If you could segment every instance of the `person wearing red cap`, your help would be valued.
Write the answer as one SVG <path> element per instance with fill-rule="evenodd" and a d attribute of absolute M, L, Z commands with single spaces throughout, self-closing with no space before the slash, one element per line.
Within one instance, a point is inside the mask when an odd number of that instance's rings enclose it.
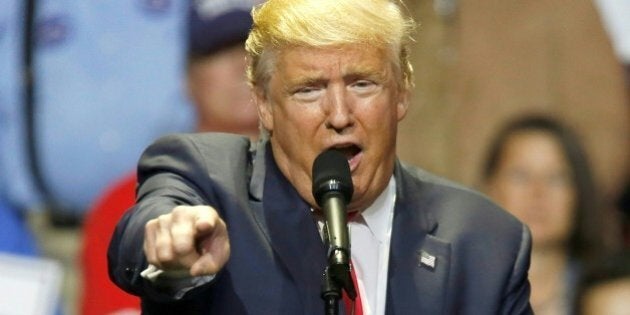
<path fill-rule="evenodd" d="M 250 1 L 227 1 L 220 5 L 221 1 L 193 1 L 189 12 L 188 25 L 188 50 L 186 76 L 188 94 L 197 114 L 195 130 L 199 132 L 217 131 L 243 134 L 255 139 L 259 133 L 257 112 L 245 77 L 246 57 L 244 42 L 251 27 L 251 16 L 249 12 L 254 4 Z M 83 286 L 80 309 L 82 315 L 101 315 L 108 314 L 127 315 L 140 313 L 140 300 L 116 287 L 110 280 L 107 271 L 106 251 L 116 224 L 123 212 L 135 203 L 136 175 L 134 171 L 114 182 L 96 200 L 87 214 L 84 226 L 81 258 L 83 269 Z"/>

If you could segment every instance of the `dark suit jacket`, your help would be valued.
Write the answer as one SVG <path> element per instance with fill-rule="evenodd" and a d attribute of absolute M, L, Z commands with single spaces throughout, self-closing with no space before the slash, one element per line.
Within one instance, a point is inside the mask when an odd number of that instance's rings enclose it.
<path fill-rule="evenodd" d="M 117 228 L 108 253 L 110 276 L 123 289 L 141 296 L 145 313 L 218 314 L 322 314 L 325 308 L 320 293 L 321 276 L 326 264 L 326 253 L 308 204 L 300 197 L 276 166 L 270 148 L 263 141 L 252 151 L 246 138 L 222 134 L 169 135 L 149 147 L 142 156 L 138 170 L 139 184 L 137 205 L 125 214 Z M 531 241 L 528 229 L 513 217 L 477 193 L 445 181 L 416 168 L 397 162 L 395 176 L 397 186 L 388 277 L 386 314 L 530 314 L 528 271 Z M 227 264 L 211 283 L 200 286 L 190 291 L 181 299 L 174 299 L 172 292 L 159 288 L 138 275 L 147 265 L 142 249 L 145 222 L 180 205 L 214 205 L 226 222 L 231 244 L 231 255 Z M 436 258 L 434 267 L 420 262 L 421 251 Z"/>

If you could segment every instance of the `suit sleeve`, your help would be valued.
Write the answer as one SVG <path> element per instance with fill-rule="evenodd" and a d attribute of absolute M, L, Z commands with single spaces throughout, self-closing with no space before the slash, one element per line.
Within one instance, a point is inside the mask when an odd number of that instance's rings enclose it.
<path fill-rule="evenodd" d="M 157 289 L 151 282 L 140 276 L 141 272 L 147 268 L 147 262 L 143 251 L 144 231 L 145 224 L 150 220 L 162 214 L 168 213 L 177 205 L 207 205 L 218 206 L 214 196 L 212 184 L 204 174 L 208 174 L 199 151 L 193 142 L 188 137 L 175 135 L 162 138 L 147 148 L 141 157 L 138 167 L 138 185 L 136 205 L 127 211 L 117 226 L 108 250 L 108 266 L 111 279 L 120 287 L 129 293 L 155 300 L 166 300 L 173 299 L 172 295 Z"/>
<path fill-rule="evenodd" d="M 503 298 L 501 314 L 511 315 L 516 314 L 533 314 L 529 301 L 530 297 L 530 284 L 528 278 L 528 272 L 530 263 L 531 241 L 531 234 L 528 228 L 523 223 L 522 227 L 521 240 L 518 253 L 513 268 L 505 294 Z"/>

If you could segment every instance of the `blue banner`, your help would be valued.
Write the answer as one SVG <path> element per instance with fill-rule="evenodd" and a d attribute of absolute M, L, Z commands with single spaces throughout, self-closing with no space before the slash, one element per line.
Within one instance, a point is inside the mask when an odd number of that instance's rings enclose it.
<path fill-rule="evenodd" d="M 44 182 L 64 210 L 80 215 L 107 184 L 123 174 L 133 170 L 143 149 L 158 136 L 173 132 L 191 130 L 193 109 L 186 99 L 184 87 L 184 22 L 187 2 L 171 0 L 119 0 L 97 1 L 71 0 L 38 0 L 36 9 L 34 64 L 36 101 L 35 136 Z M 23 119 L 16 117 L 24 113 L 14 104 L 19 102 L 19 88 L 15 82 L 9 83 L 3 78 L 1 93 L 9 91 L 6 100 L 0 100 L 11 104 L 9 141 L 5 141 L 1 150 L 5 167 L 11 170 L 4 180 L 14 186 L 7 189 L 11 200 L 25 207 L 31 207 L 38 201 L 24 154 Z M 3 31 L 4 37 L 16 31 L 19 42 L 22 29 Z M 7 1 L 15 6 L 18 1 L 0 0 L 0 7 L 4 8 Z M 22 53 L 18 50 L 6 53 L 14 57 Z"/>

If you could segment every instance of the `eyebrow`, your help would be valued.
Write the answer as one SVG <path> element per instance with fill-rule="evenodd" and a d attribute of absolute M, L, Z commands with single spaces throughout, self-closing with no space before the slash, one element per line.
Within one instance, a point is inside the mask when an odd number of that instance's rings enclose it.
<path fill-rule="evenodd" d="M 322 76 L 315 76 L 311 77 L 302 77 L 296 80 L 289 82 L 285 85 L 292 87 L 303 86 L 308 86 L 322 84 L 326 82 L 328 80 Z"/>
<path fill-rule="evenodd" d="M 344 80 L 348 81 L 352 81 L 358 79 L 367 79 L 374 80 L 379 82 L 383 82 L 385 80 L 386 76 L 387 75 L 383 72 L 365 71 L 354 71 L 344 74 Z"/>
<path fill-rule="evenodd" d="M 345 72 L 343 76 L 344 81 L 349 81 L 354 80 L 358 78 L 362 78 L 373 79 L 383 81 L 386 77 L 386 71 L 374 71 L 366 69 L 352 69 L 352 70 Z M 294 86 L 306 86 L 323 84 L 329 80 L 323 76 L 315 74 L 312 77 L 306 76 L 287 83 L 286 86 L 296 87 Z"/>
<path fill-rule="evenodd" d="M 343 76 L 344 80 L 350 79 L 353 80 L 359 78 L 363 78 L 372 79 L 380 81 L 384 81 L 386 79 L 388 71 L 387 69 L 375 69 L 374 67 L 357 65 L 349 69 L 344 69 Z"/>
<path fill-rule="evenodd" d="M 304 87 L 310 86 L 325 85 L 328 80 L 321 76 L 317 75 L 312 77 L 303 77 L 293 80 L 289 81 L 285 81 L 283 85 L 283 89 L 285 93 L 290 94 L 294 92 L 298 89 Z"/>

